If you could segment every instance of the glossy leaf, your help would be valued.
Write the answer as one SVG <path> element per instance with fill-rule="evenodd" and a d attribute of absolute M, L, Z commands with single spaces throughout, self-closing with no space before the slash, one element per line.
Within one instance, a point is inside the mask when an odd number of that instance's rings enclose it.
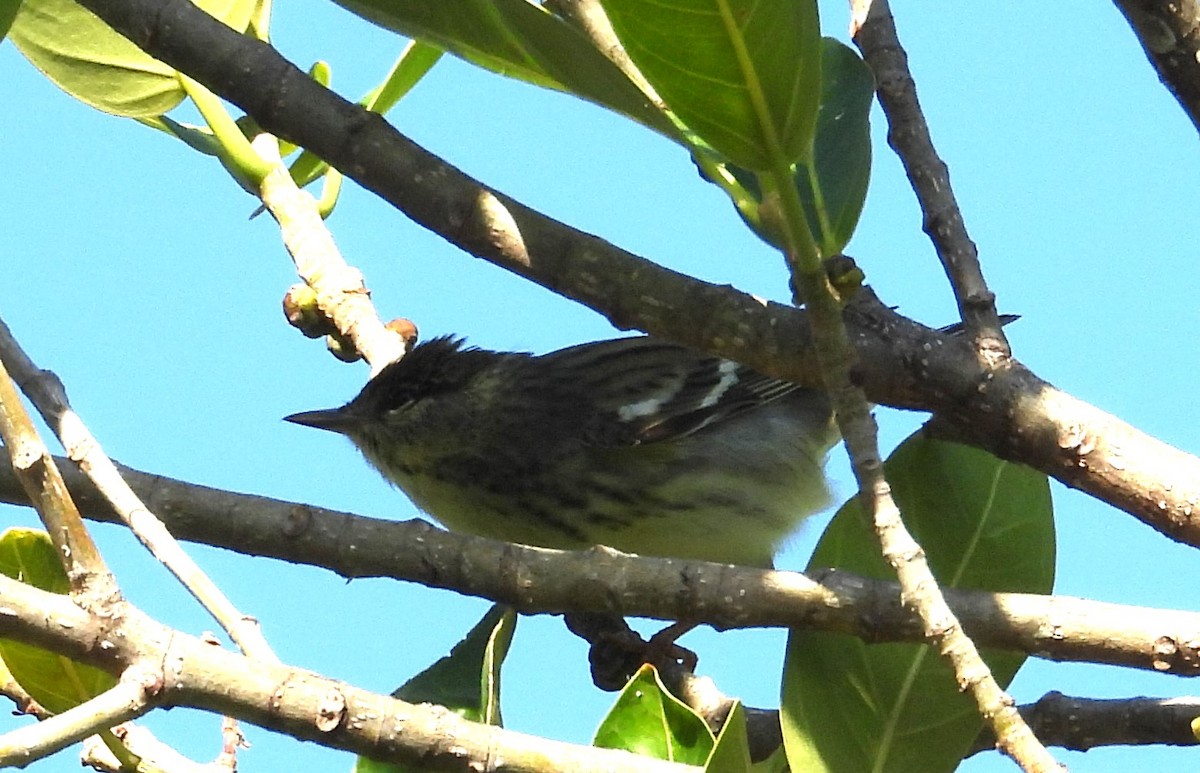
<path fill-rule="evenodd" d="M 689 765 L 705 765 L 713 748 L 714 738 L 703 719 L 669 693 L 660 681 L 656 669 L 644 664 L 625 687 L 597 730 L 593 743 L 597 747 L 619 749 L 654 758 Z"/>
<path fill-rule="evenodd" d="M 125 117 L 144 118 L 160 116 L 178 105 L 185 95 L 173 69 L 146 54 L 91 13 L 71 0 L 24 0 L 10 32 L 11 39 L 26 58 L 60 88 L 92 107 Z M 196 4 L 235 29 L 245 31 L 254 8 L 253 0 L 204 0 Z"/>
<path fill-rule="evenodd" d="M 0 639 L 0 658 L 21 688 L 46 709 L 57 714 L 80 704 L 106 691 L 116 684 L 116 678 L 106 672 L 38 647 L 7 639 Z M 68 580 L 48 535 L 43 531 L 20 528 L 10 528 L 0 535 L 0 571 L 9 577 L 46 591 L 63 594 L 69 590 Z"/>
<path fill-rule="evenodd" d="M 393 0 L 335 0 L 343 7 L 377 24 L 411 38 L 423 40 L 489 70 L 541 86 L 568 92 L 614 110 L 664 134 L 674 136 L 674 128 L 663 114 L 650 105 L 643 93 L 574 27 L 528 0 L 456 0 L 452 2 L 397 2 Z"/>
<path fill-rule="evenodd" d="M 855 52 L 831 37 L 822 39 L 822 89 L 811 163 L 797 163 L 793 177 L 811 231 L 825 255 L 838 254 L 850 240 L 862 211 L 869 181 L 872 156 L 869 129 L 869 113 L 874 91 L 873 76 Z M 782 236 L 772 228 L 771 219 L 762 217 L 763 188 L 756 173 L 746 168 L 727 163 L 717 170 L 701 170 L 705 177 L 726 190 L 743 221 L 764 241 L 778 248 L 782 246 Z"/>
<path fill-rule="evenodd" d="M 874 92 L 874 79 L 869 69 L 856 52 L 833 38 L 822 40 L 822 90 L 811 164 L 799 164 L 795 175 L 797 187 L 809 221 L 810 229 L 821 246 L 823 254 L 829 256 L 839 254 L 853 235 L 863 208 L 869 182 L 872 158 L 869 115 Z"/>
<path fill-rule="evenodd" d="M 495 605 L 449 653 L 395 691 L 392 696 L 411 703 L 429 703 L 442 706 L 472 721 L 502 726 L 499 703 L 500 693 L 500 670 L 512 639 L 516 623 L 516 614 L 510 607 Z M 356 773 L 408 773 L 411 768 L 359 757 L 355 769 Z"/>
<path fill-rule="evenodd" d="M 819 22 L 815 3 L 810 0 L 666 0 L 652 4 L 639 0 L 601 0 L 628 55 L 671 110 L 693 132 L 733 163 L 754 170 L 766 170 L 781 162 L 788 165 L 810 155 L 821 84 Z"/>
<path fill-rule="evenodd" d="M 972 698 L 959 692 L 948 665 L 928 646 L 901 644 L 866 645 L 856 637 L 795 629 L 790 635 L 784 676 L 781 718 L 789 760 L 795 771 L 953 771 L 982 725 Z M 1003 462 L 980 450 L 914 436 L 903 443 L 884 467 L 908 528 L 922 545 L 942 587 L 1046 593 L 1052 588 L 1055 548 L 1051 501 L 1046 476 L 1025 467 Z M 821 539 L 809 568 L 836 566 L 876 578 L 895 578 L 880 556 L 872 528 L 855 497 L 841 509 Z M 983 652 L 999 683 L 1007 685 L 1025 658 L 1020 653 Z"/>

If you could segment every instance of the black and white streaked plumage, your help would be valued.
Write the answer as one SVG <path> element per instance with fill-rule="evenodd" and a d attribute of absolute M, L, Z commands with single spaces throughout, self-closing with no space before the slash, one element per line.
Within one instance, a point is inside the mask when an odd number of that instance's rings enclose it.
<path fill-rule="evenodd" d="M 339 409 L 293 414 L 288 421 L 346 434 L 383 475 L 404 491 L 416 505 L 452 530 L 524 544 L 570 549 L 602 544 L 627 552 L 768 567 L 778 547 L 802 519 L 828 505 L 829 493 L 823 470 L 826 452 L 838 438 L 826 394 L 768 377 L 743 366 L 648 337 L 617 339 L 580 345 L 543 355 L 493 352 L 465 346 L 461 340 L 443 336 L 420 345 L 375 376 L 352 401 Z"/>

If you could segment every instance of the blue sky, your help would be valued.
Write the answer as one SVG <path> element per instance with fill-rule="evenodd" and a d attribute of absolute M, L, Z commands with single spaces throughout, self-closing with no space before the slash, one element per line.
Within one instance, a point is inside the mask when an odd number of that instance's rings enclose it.
<path fill-rule="evenodd" d="M 255 204 L 213 162 L 154 132 L 84 108 L 46 82 L 8 45 L 0 46 L 0 137 L 5 138 L 7 183 L 1 202 L 0 313 L 36 361 L 61 375 L 78 410 L 113 457 L 132 466 L 195 482 L 390 518 L 414 518 L 413 507 L 369 470 L 346 442 L 281 422 L 290 412 L 339 404 L 360 388 L 367 370 L 338 363 L 285 324 L 278 303 L 295 277 L 270 219 L 247 220 Z M 1195 131 L 1161 85 L 1111 4 L 964 4 L 896 7 L 922 100 L 1000 307 L 1023 316 L 1010 330 L 1016 356 L 1049 381 L 1175 446 L 1192 452 L 1200 402 L 1188 396 L 1198 357 L 1187 336 L 1196 325 L 1194 207 L 1182 198 L 1200 171 Z M 718 190 L 702 183 L 682 150 L 594 106 L 504 80 L 448 58 L 389 116 L 402 132 L 477 178 L 561 220 L 671 267 L 781 301 L 788 299 L 783 262 L 746 231 Z M 487 607 L 486 602 L 378 579 L 347 583 L 326 572 L 195 546 L 192 553 L 242 609 L 257 616 L 283 660 L 383 693 L 445 653 Z M 452 248 L 349 183 L 330 227 L 346 258 L 364 271 L 382 315 L 414 318 L 426 337 L 452 331 L 486 347 L 543 351 L 616 334 L 600 316 Z M 1057 592 L 1121 603 L 1188 609 L 1197 605 L 1187 581 L 1197 566 L 1195 551 L 1175 545 L 1118 511 L 1055 484 L 1060 560 Z M 859 232 L 848 247 L 884 300 L 931 326 L 954 321 L 955 306 L 898 163 L 884 142 L 882 116 L 875 114 L 875 174 Z M 506 672 L 505 718 L 509 728 L 586 742 L 611 698 L 589 686 L 585 649 L 554 617 L 523 618 Z M 335 89 L 353 100 L 387 69 L 403 42 L 332 6 L 304 0 L 277 6 L 274 43 L 301 67 L 320 57 L 332 62 Z M 722 688 L 756 706 L 775 705 L 783 632 L 697 632 L 684 639 Z M 1184 679 L 1129 670 L 1029 661 L 1011 689 L 1021 703 L 1053 690 L 1092 697 L 1173 696 L 1195 691 Z M 96 526 L 97 535 L 127 595 L 150 614 L 193 634 L 214 626 L 120 528 Z M 346 769 L 349 757 L 249 727 L 243 770 L 271 770 L 302 758 L 304 769 Z M 1078 770 L 1182 769 L 1193 752 L 1159 749 L 1054 753 Z M 198 760 L 217 753 L 218 719 L 179 710 L 155 715 L 150 727 Z M 920 424 L 921 415 L 878 409 L 886 449 Z M 828 515 L 811 521 L 777 563 L 801 568 Z M 826 33 L 844 37 L 846 11 L 840 3 L 823 3 Z M 829 469 L 843 498 L 854 491 L 848 467 L 838 450 Z M 1011 770 L 1011 764 L 992 753 L 966 762 L 965 771 Z M 2 508 L 0 526 L 36 523 L 26 509 Z M 69 754 L 34 766 L 35 771 L 76 769 Z"/>

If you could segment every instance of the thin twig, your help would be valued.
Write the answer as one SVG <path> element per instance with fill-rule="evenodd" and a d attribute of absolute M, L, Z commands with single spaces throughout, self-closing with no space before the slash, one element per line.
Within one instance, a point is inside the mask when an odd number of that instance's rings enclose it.
<path fill-rule="evenodd" d="M 918 610 L 931 643 L 952 665 L 960 689 L 970 692 L 982 717 L 998 738 L 998 746 L 1029 773 L 1057 770 L 1061 767 L 1033 733 L 1015 707 L 1015 702 L 996 681 L 980 655 L 976 644 L 964 630 L 938 587 L 921 548 L 905 529 L 899 510 L 882 475 L 882 463 L 866 465 L 867 479 L 874 487 L 872 501 L 868 500 L 882 545 L 885 559 L 894 567 L 900 580 L 903 603 Z"/>
<path fill-rule="evenodd" d="M 916 87 L 907 63 L 907 56 L 899 41 L 887 0 L 852 0 L 852 37 L 875 76 L 879 101 L 888 122 L 888 141 L 902 162 L 924 216 L 923 228 L 930 238 L 951 284 L 963 322 L 983 364 L 992 365 L 1008 361 L 1010 354 L 995 307 L 995 297 L 986 284 L 978 258 L 976 246 L 970 238 L 951 186 L 948 168 L 936 152 L 917 98 Z"/>
<path fill-rule="evenodd" d="M 268 134 L 259 134 L 252 142 L 253 149 L 265 160 L 273 163 L 273 171 L 264 178 L 259 190 L 263 204 L 279 224 L 284 244 L 292 258 L 298 274 L 316 294 L 318 306 L 343 337 L 351 342 L 371 367 L 373 374 L 404 354 L 405 342 L 401 336 L 385 328 L 373 306 L 361 272 L 344 261 L 318 210 L 316 202 L 311 195 L 297 187 L 280 158 L 277 139 Z"/>
<path fill-rule="evenodd" d="M 862 390 L 852 384 L 851 372 L 854 362 L 840 308 L 826 277 L 808 267 L 807 262 L 798 262 L 793 275 L 812 314 L 813 331 L 817 353 L 833 398 L 837 422 L 847 447 L 864 511 L 870 514 L 884 559 L 895 571 L 900 584 L 902 605 L 921 619 L 926 639 L 952 667 L 959 689 L 970 692 L 984 721 L 992 727 L 1002 748 L 1028 772 L 1057 770 L 1059 765 L 1035 737 L 1014 707 L 1015 703 L 998 684 L 946 600 L 920 545 L 907 529 L 884 475 L 878 443 L 878 429 Z"/>
<path fill-rule="evenodd" d="M 44 524 L 66 573 L 74 596 L 88 598 L 84 603 L 119 598 L 120 592 L 99 551 L 87 530 L 76 506 L 69 493 L 54 459 L 40 438 L 20 399 L 16 388 L 0 355 L 0 435 L 8 452 L 13 470 Z"/>
<path fill-rule="evenodd" d="M 4 673 L 4 678 L 0 685 L 0 694 L 12 701 L 15 707 L 13 714 L 18 715 L 25 714 L 32 715 L 40 720 L 53 715 L 42 706 L 18 683 L 11 677 L 3 663 L 0 663 L 0 672 Z"/>
<path fill-rule="evenodd" d="M 134 493 L 78 415 L 72 410 L 61 382 L 51 374 L 38 368 L 20 346 L 5 323 L 0 318 L 0 359 L 8 368 L 17 383 L 55 433 L 70 458 L 91 480 L 141 542 L 213 616 L 235 643 L 251 656 L 266 661 L 276 659 L 254 619 L 239 612 L 212 581 L 180 546 L 161 522 Z"/>
<path fill-rule="evenodd" d="M 981 366 L 990 371 L 1012 360 L 990 290 L 986 286 L 975 245 L 970 239 L 950 184 L 948 168 L 936 153 L 916 95 L 916 87 L 907 66 L 907 57 L 897 36 L 887 0 L 851 0 L 856 27 L 851 33 L 876 77 L 878 97 L 889 122 L 888 141 L 900 157 L 924 213 L 924 229 L 931 238 L 951 285 L 968 333 L 977 350 Z M 869 438 L 850 436 L 846 438 L 865 509 L 872 513 L 885 558 L 897 571 L 906 605 L 913 605 L 925 622 L 927 636 L 952 666 L 960 688 L 971 692 L 979 712 L 998 738 L 998 746 L 1026 771 L 1049 771 L 1061 768 L 1025 723 L 1010 696 L 999 685 L 942 596 L 919 544 L 907 532 L 883 474 L 873 430 Z M 848 409 L 865 414 L 855 400 Z M 860 426 L 875 428 L 867 415 Z M 837 403 L 840 413 L 846 400 L 841 394 Z"/>
<path fill-rule="evenodd" d="M 67 597 L 43 592 L 0 575 L 0 598 L 4 598 L 4 614 L 0 615 L 0 636 L 28 642 L 114 672 L 138 666 L 154 671 L 162 687 L 153 700 L 160 706 L 186 706 L 224 714 L 298 738 L 423 770 L 462 772 L 497 769 L 500 760 L 506 773 L 540 773 L 551 770 L 603 773 L 615 770 L 650 773 L 699 773 L 699 768 L 674 764 L 626 752 L 554 741 L 469 721 L 441 707 L 411 704 L 364 690 L 299 668 L 264 662 L 221 649 L 158 623 L 128 604 L 115 619 L 92 615 L 72 604 Z"/>
<path fill-rule="evenodd" d="M 153 707 L 149 696 L 162 687 L 156 678 L 136 666 L 124 674 L 114 687 L 87 701 L 35 724 L 26 725 L 0 736 L 0 767 L 22 767 L 31 762 L 48 756 L 88 737 L 145 714 Z"/>
<path fill-rule="evenodd" d="M 130 723 L 126 723 L 113 728 L 112 733 L 130 753 L 143 761 L 137 772 L 156 773 L 160 771 L 167 773 L 234 773 L 234 769 L 222 765 L 218 762 L 202 763 L 191 760 L 156 738 L 147 728 Z M 79 762 L 81 766 L 108 773 L 128 773 L 129 767 L 121 764 L 99 736 L 92 736 L 83 741 Z"/>

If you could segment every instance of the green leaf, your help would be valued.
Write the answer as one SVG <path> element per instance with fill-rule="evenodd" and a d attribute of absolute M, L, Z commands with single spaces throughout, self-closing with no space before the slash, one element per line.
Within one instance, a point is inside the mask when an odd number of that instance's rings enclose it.
<path fill-rule="evenodd" d="M 653 666 L 643 665 L 627 684 L 597 730 L 593 743 L 597 747 L 623 750 L 658 759 L 697 766 L 705 764 L 714 746 L 714 738 L 703 719 L 668 692 L 659 679 Z"/>
<path fill-rule="evenodd" d="M 873 76 L 855 52 L 831 37 L 822 39 L 822 92 L 815 133 L 813 157 L 811 164 L 798 163 L 792 176 L 811 231 L 821 247 L 822 254 L 831 255 L 841 252 L 852 236 L 865 201 L 872 160 L 869 127 L 869 113 L 874 91 Z M 763 187 L 756 173 L 746 168 L 726 163 L 718 167 L 701 168 L 702 174 L 729 195 L 742 219 L 764 241 L 778 248 L 783 246 L 782 236 L 773 226 L 773 218 L 763 217 Z M 718 159 L 702 156 L 703 151 L 695 151 L 697 163 L 710 164 Z"/>
<path fill-rule="evenodd" d="M 21 688 L 51 713 L 60 713 L 104 692 L 116 684 L 116 678 L 104 671 L 72 660 L 47 650 L 12 640 L 0 639 L 0 658 Z M 69 582 L 49 537 L 44 531 L 20 528 L 10 528 L 0 535 L 0 572 L 11 578 L 49 592 L 64 594 L 69 590 Z"/>
<path fill-rule="evenodd" d="M 64 595 L 69 592 L 70 583 L 47 533 L 40 530 L 24 528 L 8 528 L 0 536 L 0 572 L 11 578 L 48 592 Z"/>
<path fill-rule="evenodd" d="M 159 130 L 182 141 L 194 150 L 210 156 L 219 156 L 221 148 L 210 128 L 179 123 L 168 116 L 162 116 L 134 119 L 145 125 Z"/>
<path fill-rule="evenodd" d="M 852 236 L 863 208 L 869 182 L 872 159 L 869 116 L 874 90 L 874 79 L 869 69 L 855 51 L 830 37 L 822 40 L 822 90 L 811 164 L 798 164 L 795 179 L 811 230 L 826 256 L 840 253 Z"/>
<path fill-rule="evenodd" d="M 408 37 L 426 41 L 486 69 L 544 87 L 569 92 L 623 114 L 669 137 L 676 136 L 672 124 L 613 63 L 597 50 L 586 37 L 569 24 L 527 0 L 456 0 L 452 2 L 396 2 L 392 0 L 336 0 L 338 4 L 373 22 Z"/>
<path fill-rule="evenodd" d="M 419 41 L 412 41 L 401 53 L 382 83 L 357 102 L 367 109 L 384 115 L 424 77 L 443 54 L 441 49 Z M 328 171 L 328 163 L 305 149 L 289 170 L 297 186 L 304 187 Z"/>
<path fill-rule="evenodd" d="M 7 34 L 20 8 L 21 0 L 0 0 L 0 41 L 2 41 Z"/>
<path fill-rule="evenodd" d="M 500 670 L 512 639 L 516 623 L 516 613 L 509 607 L 495 604 L 447 656 L 412 678 L 391 695 L 411 703 L 430 703 L 440 705 L 472 721 L 501 726 L 500 705 Z M 408 773 L 411 768 L 358 757 L 355 773 Z"/>
<path fill-rule="evenodd" d="M 381 84 L 360 101 L 365 108 L 384 115 L 401 100 L 432 68 L 442 56 L 442 50 L 434 46 L 418 41 L 412 41 L 403 51 Z"/>
<path fill-rule="evenodd" d="M 789 638 L 781 702 L 781 718 L 789 761 L 795 771 L 949 771 L 955 768 L 982 725 L 972 699 L 959 692 L 948 665 L 928 646 L 901 644 L 866 645 L 856 637 L 794 629 Z M 1051 501 L 1046 477 L 1026 467 L 1003 462 L 980 450 L 914 436 L 901 445 L 884 467 L 907 526 L 922 545 L 935 575 L 944 588 L 1046 593 L 1052 589 L 1055 549 Z M 871 524 L 855 498 L 843 506 L 820 541 L 809 568 L 835 566 L 876 578 L 893 579 L 894 574 L 881 558 Z M 998 682 L 1006 686 L 1024 660 L 1023 654 L 982 651 Z"/>
<path fill-rule="evenodd" d="M 516 625 L 516 615 L 511 607 L 495 604 L 450 653 L 410 680 L 393 693 L 394 697 L 413 703 L 427 702 L 441 705 L 472 721 L 502 726 L 499 703 L 500 691 L 500 670 L 509 648 Z"/>
<path fill-rule="evenodd" d="M 185 95 L 173 69 L 150 57 L 91 13 L 71 0 L 24 0 L 11 30 L 10 37 L 23 55 L 55 84 L 76 98 L 100 110 L 127 117 L 146 118 L 162 115 L 178 105 Z M 202 0 L 197 5 L 235 29 L 244 32 L 254 9 L 253 0 Z"/>
<path fill-rule="evenodd" d="M 705 773 L 748 773 L 752 768 L 750 756 L 745 711 L 740 701 L 735 701 L 725 720 L 716 739 L 714 747 L 704 767 Z"/>
<path fill-rule="evenodd" d="M 808 157 L 811 151 L 821 83 L 819 18 L 813 0 L 661 0 L 652 4 L 643 0 L 601 0 L 630 58 L 681 122 L 735 165 L 763 171 Z"/>
<path fill-rule="evenodd" d="M 751 769 L 752 773 L 788 773 L 789 768 L 785 750 L 781 745 L 766 759 L 753 764 Z"/>

